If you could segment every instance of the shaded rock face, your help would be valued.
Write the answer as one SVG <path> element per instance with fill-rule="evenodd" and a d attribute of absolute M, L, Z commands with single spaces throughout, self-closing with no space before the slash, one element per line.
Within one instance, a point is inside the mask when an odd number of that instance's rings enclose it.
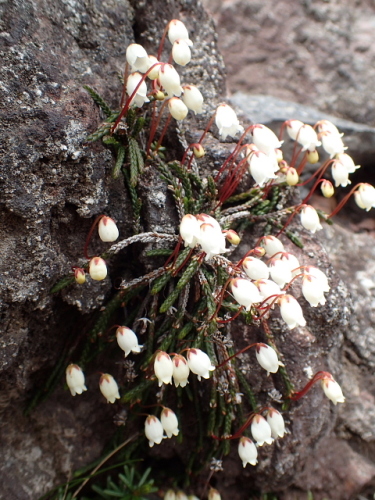
<path fill-rule="evenodd" d="M 372 35 L 374 27 L 374 4 L 369 0 L 343 0 L 324 1 L 304 0 L 294 1 L 284 0 L 276 2 L 272 0 L 205 0 L 204 4 L 215 17 L 219 38 L 219 43 L 228 71 L 228 82 L 230 90 L 240 90 L 258 94 L 266 94 L 307 105 L 315 106 L 324 111 L 355 121 L 375 125 L 375 108 L 372 92 L 374 48 Z"/>
<path fill-rule="evenodd" d="M 131 235 L 130 203 L 122 182 L 111 180 L 112 154 L 98 144 L 85 145 L 85 137 L 96 128 L 103 117 L 81 86 L 87 84 L 93 87 L 116 109 L 120 91 L 116 72 L 123 72 L 126 46 L 135 39 L 154 49 L 167 21 L 178 17 L 186 22 L 195 44 L 194 61 L 181 72 L 186 83 L 199 83 L 207 102 L 205 116 L 182 123 L 173 146 L 180 155 L 184 147 L 184 133 L 190 142 L 199 137 L 205 123 L 224 91 L 224 67 L 217 51 L 216 36 L 210 20 L 196 1 L 161 2 L 157 0 L 140 2 L 64 0 L 55 2 L 14 0 L 0 3 L 2 64 L 0 89 L 3 106 L 0 132 L 2 157 L 0 214 L 1 296 L 0 383 L 1 497 L 10 500 L 35 499 L 69 476 L 71 471 L 96 459 L 114 431 L 113 416 L 115 409 L 104 404 L 98 391 L 92 390 L 82 398 L 72 398 L 61 384 L 50 397 L 27 416 L 22 413 L 24 408 L 69 347 L 85 335 L 91 314 L 96 312 L 112 291 L 111 280 L 74 287 L 52 297 L 49 291 L 52 285 L 74 265 L 81 263 L 85 238 L 95 217 L 103 212 L 117 219 L 122 238 Z M 346 287 L 330 264 L 331 255 L 344 270 L 342 247 L 351 246 L 350 232 L 340 247 L 333 232 L 328 255 L 316 239 L 307 238 L 305 249 L 298 254 L 302 264 L 316 263 L 330 275 L 332 291 L 325 307 L 316 312 L 305 306 L 308 328 L 289 332 L 276 315 L 270 327 L 278 332 L 280 348 L 297 389 L 305 385 L 309 371 L 328 369 L 343 383 L 345 393 L 351 394 L 348 406 L 334 409 L 317 388 L 306 398 L 293 406 L 289 414 L 291 434 L 278 445 L 261 449 L 259 467 L 243 470 L 235 449 L 224 463 L 224 470 L 213 478 L 224 497 L 239 500 L 247 497 L 249 489 L 283 492 L 285 499 L 306 497 L 305 489 L 313 490 L 317 498 L 346 499 L 370 485 L 375 470 L 372 462 L 373 420 L 373 388 L 367 379 L 374 360 L 366 332 L 372 328 L 372 315 L 356 322 Z M 158 177 L 150 169 L 141 181 L 140 189 L 144 196 L 143 224 L 145 230 L 175 231 L 176 214 Z M 251 368 L 247 375 L 255 378 L 260 399 L 266 403 L 277 379 L 265 378 L 260 367 Z M 229 149 L 207 137 L 208 166 L 217 168 Z M 133 275 L 140 256 L 133 252 L 129 266 L 117 260 L 109 270 L 114 284 L 119 271 Z M 259 331 L 245 326 L 231 332 L 239 343 L 259 341 Z M 361 298 L 356 308 L 366 301 L 371 312 L 371 288 L 363 275 L 365 289 L 351 287 Z M 97 387 L 98 376 L 93 372 L 86 382 L 90 389 Z M 101 358 L 100 370 L 110 370 L 113 363 Z M 102 251 L 104 247 L 94 242 L 90 247 L 91 254 Z M 356 272 L 365 274 L 364 262 L 358 257 Z M 162 447 L 160 453 L 173 460 L 175 452 Z M 250 237 L 242 246 L 243 254 L 253 242 Z M 341 276 L 346 282 L 353 267 L 348 263 L 348 272 Z M 182 464 L 185 451 L 182 447 L 179 452 Z"/>

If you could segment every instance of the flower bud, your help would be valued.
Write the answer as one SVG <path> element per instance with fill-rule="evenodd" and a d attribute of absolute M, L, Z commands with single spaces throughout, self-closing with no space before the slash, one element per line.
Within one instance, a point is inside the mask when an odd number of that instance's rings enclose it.
<path fill-rule="evenodd" d="M 161 423 L 163 428 L 166 433 L 168 438 L 172 438 L 172 435 L 177 436 L 179 432 L 178 425 L 178 421 L 176 415 L 172 410 L 168 408 L 164 408 L 161 413 Z"/>
<path fill-rule="evenodd" d="M 286 177 L 286 181 L 289 186 L 293 186 L 299 183 L 299 176 L 296 169 L 293 167 L 289 167 L 287 170 Z"/>
<path fill-rule="evenodd" d="M 100 390 L 103 395 L 106 399 L 108 403 L 115 403 L 115 399 L 120 399 L 119 391 L 117 383 L 113 377 L 109 374 L 102 374 L 100 378 L 99 383 Z"/>
<path fill-rule="evenodd" d="M 221 496 L 218 490 L 214 489 L 215 488 L 210 488 L 208 495 L 208 500 L 221 500 Z"/>
<path fill-rule="evenodd" d="M 145 433 L 146 437 L 149 441 L 149 447 L 153 447 L 155 443 L 159 445 L 164 438 L 162 425 L 159 419 L 155 416 L 149 415 L 145 422 Z"/>
<path fill-rule="evenodd" d="M 179 121 L 183 120 L 187 116 L 188 112 L 188 108 L 187 107 L 183 102 L 182 100 L 177 97 L 174 97 L 168 100 L 168 107 L 172 117 Z"/>
<path fill-rule="evenodd" d="M 215 366 L 213 366 L 209 357 L 206 353 L 196 348 L 188 349 L 187 355 L 187 359 L 188 365 L 192 373 L 196 374 L 198 377 L 199 382 L 202 378 L 209 379 L 209 372 L 215 370 Z"/>
<path fill-rule="evenodd" d="M 273 257 L 276 253 L 283 252 L 284 250 L 284 245 L 277 237 L 270 235 L 263 237 L 261 241 L 261 244 L 264 248 L 268 257 Z"/>
<path fill-rule="evenodd" d="M 331 182 L 327 180 L 323 180 L 323 181 L 321 184 L 321 191 L 324 197 L 329 198 L 330 198 L 333 196 L 334 192 L 334 188 Z"/>
<path fill-rule="evenodd" d="M 312 151 L 307 151 L 307 154 L 306 158 L 308 163 L 312 164 L 316 164 L 319 160 L 319 155 L 316 149 Z"/>
<path fill-rule="evenodd" d="M 103 216 L 100 220 L 98 226 L 98 231 L 100 239 L 104 242 L 112 242 L 116 241 L 119 236 L 119 232 L 117 226 L 115 222 L 111 217 Z"/>
<path fill-rule="evenodd" d="M 257 288 L 253 283 L 246 279 L 242 278 L 236 278 L 231 281 L 231 288 L 233 295 L 235 299 L 240 305 L 245 307 L 246 311 L 250 311 L 251 306 L 255 303 L 263 302 L 261 297 Z"/>
<path fill-rule="evenodd" d="M 302 226 L 306 229 L 310 231 L 314 234 L 318 230 L 323 229 L 320 223 L 319 216 L 315 208 L 309 205 L 304 205 L 300 212 L 301 222 Z"/>
<path fill-rule="evenodd" d="M 74 270 L 75 280 L 77 284 L 84 284 L 86 280 L 86 277 L 84 269 L 80 268 L 75 268 Z"/>
<path fill-rule="evenodd" d="M 174 95 L 178 97 L 182 94 L 182 88 L 180 84 L 180 77 L 175 68 L 170 64 L 164 64 L 160 66 L 158 79 L 160 84 L 166 91 L 169 96 L 173 96 Z"/>
<path fill-rule="evenodd" d="M 200 158 L 206 155 L 205 150 L 202 145 L 197 143 L 193 147 L 193 153 L 195 157 L 196 158 Z"/>
<path fill-rule="evenodd" d="M 153 94 L 153 95 L 156 100 L 161 101 L 165 100 L 165 94 L 160 90 Z"/>
<path fill-rule="evenodd" d="M 187 361 L 184 356 L 178 354 L 174 356 L 172 360 L 173 366 L 173 378 L 175 386 L 176 387 L 180 386 L 184 388 L 187 384 L 190 371 Z"/>
<path fill-rule="evenodd" d="M 340 385 L 334 380 L 332 376 L 330 377 L 327 376 L 321 380 L 322 387 L 325 394 L 335 405 L 338 403 L 343 403 L 345 402 L 345 398 L 342 392 Z"/>
<path fill-rule="evenodd" d="M 285 423 L 283 418 L 280 412 L 273 408 L 270 408 L 267 413 L 267 421 L 271 428 L 271 433 L 272 437 L 276 439 L 278 437 L 283 438 L 285 433 Z"/>
<path fill-rule="evenodd" d="M 225 235 L 225 237 L 232 245 L 236 245 L 237 246 L 241 241 L 241 240 L 237 232 L 233 230 L 230 229 L 230 230 L 223 231 Z"/>
<path fill-rule="evenodd" d="M 225 104 L 220 104 L 216 110 L 215 121 L 217 127 L 218 127 L 221 140 L 225 140 L 227 136 L 235 137 L 236 133 L 243 132 L 243 127 L 239 123 L 237 116 L 235 112 L 229 105 Z"/>
<path fill-rule="evenodd" d="M 191 46 L 192 44 L 193 43 L 189 40 L 189 36 L 188 31 L 184 23 L 179 20 L 175 19 L 174 19 L 169 22 L 168 29 L 168 36 L 170 43 L 171 41 L 172 46 L 176 40 L 181 39 L 187 41 Z"/>
<path fill-rule="evenodd" d="M 304 318 L 302 309 L 298 302 L 292 295 L 287 294 L 280 297 L 278 301 L 280 306 L 280 312 L 283 319 L 288 325 L 289 329 L 293 329 L 297 326 L 305 326 L 306 322 Z"/>
<path fill-rule="evenodd" d="M 266 252 L 265 248 L 261 247 L 262 246 L 258 246 L 254 248 L 252 254 L 253 252 L 253 256 L 256 257 L 260 258 L 264 256 Z"/>
<path fill-rule="evenodd" d="M 136 107 L 142 107 L 145 102 L 149 102 L 147 95 L 147 86 L 145 81 L 142 81 L 135 94 L 132 99 L 131 104 L 135 104 Z M 127 93 L 130 97 L 133 93 L 141 80 L 142 80 L 142 76 L 138 71 L 129 75 L 127 79 L 126 88 Z"/>
<path fill-rule="evenodd" d="M 150 80 L 154 80 L 158 78 L 159 72 L 159 66 L 160 65 L 156 66 L 147 74 L 147 76 Z M 151 55 L 148 56 L 149 69 L 153 66 L 159 62 L 157 58 L 155 56 Z M 159 99 L 157 100 L 161 100 L 163 99 Z"/>
<path fill-rule="evenodd" d="M 116 329 L 116 336 L 119 347 L 125 352 L 125 357 L 128 356 L 131 352 L 135 353 L 139 353 L 143 346 L 138 344 L 138 340 L 136 335 L 129 327 L 122 326 Z"/>
<path fill-rule="evenodd" d="M 184 39 L 178 39 L 173 43 L 172 52 L 172 57 L 175 63 L 179 65 L 184 66 L 188 64 L 191 60 L 191 51 L 189 46 Z"/>
<path fill-rule="evenodd" d="M 172 383 L 173 368 L 173 364 L 171 358 L 166 352 L 162 351 L 158 351 L 155 358 L 154 364 L 154 368 L 155 374 L 158 379 L 158 384 L 160 388 L 163 383 L 168 384 Z"/>
<path fill-rule="evenodd" d="M 269 373 L 275 373 L 278 371 L 279 367 L 284 365 L 278 360 L 277 352 L 270 346 L 259 342 L 256 346 L 256 357 L 259 364 L 264 369 Z"/>
<path fill-rule="evenodd" d="M 90 260 L 89 265 L 89 272 L 90 276 L 93 280 L 100 281 L 105 279 L 107 275 L 107 267 L 105 262 L 102 258 L 98 257 L 95 257 Z"/>
<path fill-rule="evenodd" d="M 254 280 L 263 279 L 269 279 L 269 270 L 268 266 L 264 262 L 259 259 L 252 256 L 248 256 L 243 260 L 242 265 L 244 270 L 246 274 L 249 278 Z"/>
<path fill-rule="evenodd" d="M 257 442 L 258 446 L 263 446 L 265 442 L 268 444 L 272 444 L 274 440 L 271 434 L 272 433 L 271 428 L 263 416 L 256 414 L 253 419 L 251 425 L 251 432 L 254 439 Z"/>
<path fill-rule="evenodd" d="M 248 463 L 254 466 L 258 463 L 257 458 L 258 454 L 257 449 L 255 445 L 252 440 L 244 436 L 240 438 L 238 449 L 239 456 L 243 463 L 244 469 Z"/>
<path fill-rule="evenodd" d="M 281 149 L 277 148 L 276 150 L 275 148 L 276 159 L 277 163 L 281 163 L 283 160 L 283 153 Z"/>
<path fill-rule="evenodd" d="M 77 394 L 83 394 L 81 393 L 87 390 L 87 388 L 85 385 L 85 378 L 82 369 L 78 365 L 74 364 L 70 364 L 66 369 L 66 382 L 70 390 L 72 396 L 75 396 Z"/>
<path fill-rule="evenodd" d="M 197 114 L 202 113 L 203 111 L 203 103 L 204 99 L 201 93 L 197 87 L 192 85 L 186 85 L 182 87 L 183 89 L 183 94 L 182 99 L 186 106 Z"/>

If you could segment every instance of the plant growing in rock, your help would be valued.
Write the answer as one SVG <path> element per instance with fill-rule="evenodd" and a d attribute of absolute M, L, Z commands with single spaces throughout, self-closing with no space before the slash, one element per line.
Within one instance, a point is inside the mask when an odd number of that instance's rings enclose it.
<path fill-rule="evenodd" d="M 294 119 L 284 122 L 280 137 L 263 124 L 241 125 L 234 110 L 227 104 L 220 104 L 197 142 L 188 145 L 180 158 L 173 158 L 163 143 L 168 133 L 173 133 L 173 120 L 183 121 L 190 112 L 201 113 L 204 108 L 204 90 L 194 85 L 182 85 L 176 65 L 186 66 L 194 55 L 194 46 L 183 23 L 173 19 L 164 31 L 157 56 L 149 56 L 142 46 L 133 43 L 128 47 L 120 110 L 113 111 L 93 89 L 86 88 L 107 118 L 87 140 L 100 140 L 113 151 L 116 159 L 112 175 L 116 179 L 123 177 L 132 206 L 133 235 L 114 243 L 120 237 L 115 221 L 106 215 L 99 215 L 85 245 L 85 261 L 73 268 L 74 274 L 56 285 L 54 292 L 74 281 L 80 286 L 85 286 L 86 278 L 99 281 L 107 279 L 107 263 L 133 245 L 143 245 L 148 262 L 153 259 L 153 269 L 123 279 L 89 333 L 83 347 L 70 350 L 67 383 L 73 395 L 87 391 L 82 370 L 89 371 L 91 360 L 110 346 L 110 340 L 115 340 L 126 358 L 120 371 L 113 362 L 113 375 L 102 373 L 99 383 L 101 392 L 108 402 L 126 409 L 133 428 L 144 426 L 145 433 L 129 446 L 127 458 L 141 458 L 145 444 L 163 446 L 167 437 L 178 442 L 194 439 L 185 466 L 186 482 L 192 474 L 211 469 L 206 485 L 200 489 L 205 494 L 215 468 L 211 465 L 229 453 L 231 440 L 236 440 L 240 462 L 256 466 L 262 459 L 262 446 L 271 446 L 286 434 L 284 417 L 293 402 L 303 396 L 319 380 L 325 395 L 335 404 L 346 401 L 341 389 L 330 373 L 323 371 L 312 374 L 305 387 L 297 391 L 283 357 L 283 344 L 272 325 L 273 318 L 280 317 L 288 329 L 304 328 L 307 322 L 299 300 L 300 291 L 312 308 L 323 306 L 330 288 L 325 271 L 295 256 L 293 246 L 303 249 L 303 235 L 321 230 L 323 221 L 329 222 L 353 193 L 359 207 L 368 210 L 375 205 L 375 189 L 365 182 L 355 186 L 331 214 L 324 214 L 307 203 L 319 185 L 324 196 L 333 196 L 334 186 L 324 177 L 329 167 L 336 187 L 350 184 L 349 175 L 358 168 L 347 153 L 341 134 L 332 123 L 322 120 L 313 127 Z M 168 187 L 179 223 L 169 232 L 143 231 L 141 179 L 151 171 L 156 172 Z M 221 141 L 241 135 L 236 145 L 219 168 L 208 170 L 204 142 L 208 132 L 219 135 Z M 257 364 L 277 380 L 277 392 L 259 397 L 248 369 Z M 257 328 L 258 341 L 247 345 L 231 332 L 239 321 Z M 103 254 L 89 258 L 88 247 L 96 225 L 101 240 L 112 244 Z M 318 163 L 320 145 L 330 158 L 323 162 L 308 179 L 305 174 L 306 163 Z M 284 160 L 282 135 L 285 130 L 294 144 L 290 160 Z M 308 194 L 300 203 L 295 203 L 294 186 L 312 184 Z M 168 63 L 161 60 L 167 36 L 172 48 Z M 186 424 L 188 418 L 196 419 L 194 433 Z M 61 365 L 52 376 L 57 380 L 61 370 Z M 246 249 L 240 241 L 252 241 Z M 183 486 L 172 481 L 167 486 Z"/>

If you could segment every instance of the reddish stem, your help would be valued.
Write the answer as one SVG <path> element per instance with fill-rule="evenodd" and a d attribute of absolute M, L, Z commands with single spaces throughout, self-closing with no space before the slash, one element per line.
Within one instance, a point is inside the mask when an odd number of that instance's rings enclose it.
<path fill-rule="evenodd" d="M 291 395 L 291 396 L 288 397 L 293 400 L 298 400 L 304 396 L 317 381 L 328 378 L 333 380 L 333 379 L 332 375 L 328 372 L 322 371 L 318 371 L 314 376 L 306 385 L 302 390 Z"/>
<path fill-rule="evenodd" d="M 90 260 L 90 257 L 88 255 L 88 246 L 90 242 L 94 231 L 99 222 L 103 216 L 105 215 L 101 214 L 95 220 L 91 227 L 86 239 L 84 249 L 84 255 L 87 260 Z"/>
<path fill-rule="evenodd" d="M 356 184 L 337 206 L 331 214 L 326 217 L 329 218 L 330 218 L 337 214 L 346 203 L 349 199 L 350 197 L 360 185 L 364 184 L 363 183 L 360 183 Z"/>

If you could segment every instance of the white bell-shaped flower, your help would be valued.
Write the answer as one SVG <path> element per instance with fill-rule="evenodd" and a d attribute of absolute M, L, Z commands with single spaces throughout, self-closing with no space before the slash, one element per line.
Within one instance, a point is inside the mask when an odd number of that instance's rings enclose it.
<path fill-rule="evenodd" d="M 323 229 L 320 223 L 319 216 L 315 208 L 310 205 L 304 205 L 300 212 L 301 222 L 302 226 L 306 229 L 310 231 L 314 234 L 318 230 Z"/>
<path fill-rule="evenodd" d="M 318 279 L 320 282 L 320 287 L 322 288 L 323 292 L 329 292 L 330 288 L 326 274 L 318 268 L 314 266 L 304 266 L 304 272 L 309 275 L 311 275 Z"/>
<path fill-rule="evenodd" d="M 178 97 L 181 96 L 182 88 L 180 82 L 180 77 L 178 73 L 174 67 L 170 64 L 164 64 L 160 66 L 158 79 L 160 84 L 165 90 L 170 97 L 174 95 Z"/>
<path fill-rule="evenodd" d="M 339 384 L 331 377 L 327 376 L 321 380 L 321 384 L 324 392 L 327 398 L 329 398 L 335 405 L 338 403 L 343 403 L 345 402 L 345 398 L 342 392 L 342 390 Z"/>
<path fill-rule="evenodd" d="M 352 158 L 348 154 L 344 153 L 339 153 L 336 155 L 336 159 L 345 166 L 349 174 L 353 173 L 358 169 L 360 168 L 360 165 L 355 165 L 355 164 Z"/>
<path fill-rule="evenodd" d="M 269 269 L 266 263 L 255 257 L 249 256 L 242 261 L 242 266 L 246 274 L 249 278 L 254 280 L 263 279 L 269 279 Z"/>
<path fill-rule="evenodd" d="M 240 438 L 238 449 L 238 453 L 241 460 L 243 464 L 244 469 L 248 463 L 254 466 L 258 463 L 257 457 L 258 455 L 257 449 L 255 445 L 252 440 L 244 436 Z"/>
<path fill-rule="evenodd" d="M 265 249 L 267 258 L 268 257 L 274 257 L 275 255 L 276 254 L 280 254 L 276 258 L 281 258 L 281 256 L 280 252 L 284 252 L 284 246 L 280 239 L 276 237 L 271 235 L 268 235 L 261 239 L 261 244 Z"/>
<path fill-rule="evenodd" d="M 327 131 L 333 134 L 338 135 L 341 137 L 345 134 L 339 132 L 338 128 L 331 122 L 328 120 L 321 120 L 317 122 L 316 127 L 317 128 L 319 132 Z"/>
<path fill-rule="evenodd" d="M 312 275 L 305 274 L 303 278 L 302 291 L 303 295 L 312 307 L 317 307 L 319 304 L 324 305 L 326 301 L 323 288 L 322 283 L 319 279 Z"/>
<path fill-rule="evenodd" d="M 361 183 L 358 188 L 354 193 L 356 202 L 359 207 L 368 211 L 373 207 L 375 207 L 375 188 L 371 185 L 367 183 Z"/>
<path fill-rule="evenodd" d="M 185 246 L 190 246 L 188 247 L 193 248 L 197 245 L 200 232 L 200 224 L 194 215 L 186 214 L 182 219 L 180 225 L 180 234 L 184 242 Z"/>
<path fill-rule="evenodd" d="M 326 130 L 319 134 L 323 148 L 330 156 L 332 158 L 337 154 L 343 153 L 348 148 L 345 147 L 340 135 Z"/>
<path fill-rule="evenodd" d="M 255 151 L 250 154 L 248 159 L 249 171 L 256 183 L 259 187 L 263 187 L 268 181 L 277 177 L 275 174 L 275 161 L 266 154 L 261 151 Z"/>
<path fill-rule="evenodd" d="M 172 98 L 168 100 L 168 106 L 170 113 L 172 117 L 179 121 L 183 120 L 187 116 L 188 112 L 188 108 L 187 107 L 181 99 L 177 97 L 172 97 Z"/>
<path fill-rule="evenodd" d="M 192 348 L 187 350 L 187 357 L 188 365 L 192 373 L 197 374 L 199 382 L 202 377 L 208 380 L 210 373 L 208 372 L 215 370 L 215 368 L 212 364 L 208 355 L 204 352 L 196 348 Z"/>
<path fill-rule="evenodd" d="M 277 259 L 271 259 L 269 266 L 270 271 L 271 279 L 276 282 L 279 287 L 283 288 L 287 282 L 288 284 L 293 278 L 292 272 L 288 264 L 284 260 L 275 258 Z"/>
<path fill-rule="evenodd" d="M 211 259 L 214 255 L 218 255 L 226 251 L 225 246 L 225 235 L 210 223 L 205 223 L 200 226 L 200 230 L 199 234 L 198 241 L 206 255 L 205 260 L 207 261 Z"/>
<path fill-rule="evenodd" d="M 181 88 L 183 88 L 183 92 L 182 99 L 186 106 L 196 114 L 203 113 L 203 103 L 204 99 L 201 93 L 197 87 L 193 85 L 185 85 Z"/>
<path fill-rule="evenodd" d="M 290 137 L 294 140 L 298 142 L 302 147 L 302 151 L 314 151 L 321 143 L 318 138 L 318 136 L 314 129 L 310 125 L 302 123 L 298 120 L 290 120 L 286 122 L 287 126 L 287 131 Z"/>
<path fill-rule="evenodd" d="M 130 328 L 123 326 L 117 328 L 116 332 L 116 336 L 117 342 L 119 346 L 124 352 L 126 358 L 131 352 L 136 353 L 140 352 L 143 345 L 138 345 L 138 339 L 136 335 Z"/>
<path fill-rule="evenodd" d="M 173 365 L 172 361 L 170 357 L 166 352 L 162 351 L 158 351 L 155 358 L 154 365 L 154 370 L 155 374 L 158 379 L 158 384 L 160 388 L 164 382 L 166 384 L 171 384 L 172 382 L 173 369 Z"/>
<path fill-rule="evenodd" d="M 182 39 L 178 39 L 173 43 L 172 52 L 172 57 L 175 63 L 179 65 L 184 66 L 188 64 L 191 60 L 191 51 L 188 43 L 185 42 L 187 41 Z"/>
<path fill-rule="evenodd" d="M 277 437 L 283 438 L 285 433 L 285 423 L 283 418 L 280 412 L 273 408 L 270 408 L 267 413 L 267 421 L 271 428 L 271 434 L 274 439 L 279 438 Z"/>
<path fill-rule="evenodd" d="M 241 133 L 245 130 L 243 128 L 239 123 L 239 121 L 235 112 L 229 105 L 225 104 L 220 104 L 216 110 L 215 121 L 217 127 L 218 127 L 221 140 L 226 140 L 227 136 L 234 137 L 239 133 Z"/>
<path fill-rule="evenodd" d="M 214 488 L 211 487 L 208 494 L 208 500 L 221 500 L 221 496 L 218 490 Z"/>
<path fill-rule="evenodd" d="M 280 260 L 284 262 L 289 268 L 292 272 L 293 277 L 301 273 L 300 266 L 300 264 L 297 258 L 291 253 L 287 252 L 283 252 L 281 255 L 281 259 Z"/>
<path fill-rule="evenodd" d="M 184 356 L 178 354 L 173 357 L 172 361 L 173 365 L 173 380 L 176 388 L 177 386 L 185 387 L 189 383 L 188 379 L 190 371 L 187 361 Z"/>
<path fill-rule="evenodd" d="M 273 304 L 273 309 L 276 302 L 277 296 L 286 293 L 283 291 L 281 291 L 280 287 L 274 281 L 266 279 L 259 279 L 261 280 L 256 280 L 255 284 L 260 292 L 261 298 L 264 305 L 268 305 Z"/>
<path fill-rule="evenodd" d="M 98 232 L 100 239 L 104 242 L 115 242 L 119 235 L 119 231 L 115 222 L 111 217 L 103 216 L 100 220 L 98 226 Z"/>
<path fill-rule="evenodd" d="M 136 107 L 142 107 L 145 102 L 149 102 L 147 95 L 147 86 L 144 80 L 140 85 L 136 92 L 136 93 L 132 99 L 131 104 L 135 104 Z M 143 77 L 138 71 L 129 75 L 127 79 L 126 90 L 129 97 L 133 94 L 137 86 Z"/>
<path fill-rule="evenodd" d="M 145 422 L 145 435 L 149 442 L 149 447 L 153 447 L 155 443 L 159 445 L 164 438 L 165 438 L 164 434 L 163 427 L 159 419 L 155 416 L 149 415 Z"/>
<path fill-rule="evenodd" d="M 256 346 L 256 356 L 257 360 L 261 367 L 267 371 L 267 373 L 275 373 L 278 371 L 279 367 L 284 365 L 279 361 L 276 351 L 270 346 L 259 342 Z"/>
<path fill-rule="evenodd" d="M 77 394 L 81 394 L 88 389 L 85 385 L 85 378 L 82 369 L 78 365 L 74 364 L 70 364 L 66 369 L 66 382 L 68 386 L 72 396 L 74 396 Z"/>
<path fill-rule="evenodd" d="M 108 403 L 115 403 L 116 399 L 120 399 L 118 384 L 111 374 L 102 374 L 99 381 L 99 387 L 102 394 L 104 396 Z"/>
<path fill-rule="evenodd" d="M 105 262 L 102 258 L 98 257 L 94 257 L 90 260 L 89 265 L 89 273 L 91 278 L 96 281 L 100 281 L 105 279 L 107 275 L 107 267 Z"/>
<path fill-rule="evenodd" d="M 263 446 L 265 442 L 268 444 L 272 444 L 274 440 L 272 437 L 272 433 L 270 425 L 267 422 L 265 418 L 261 415 L 257 414 L 254 417 L 251 424 L 251 431 L 252 435 L 258 446 Z"/>
<path fill-rule="evenodd" d="M 218 232 L 221 232 L 221 227 L 217 220 L 214 218 L 206 214 L 202 213 L 196 216 L 196 218 L 200 225 L 206 223 L 210 224 L 215 227 Z"/>
<path fill-rule="evenodd" d="M 304 318 L 302 309 L 300 305 L 296 299 L 292 295 L 286 294 L 279 298 L 280 312 L 283 319 L 291 330 L 297 326 L 302 326 L 302 327 L 306 325 L 306 321 Z"/>
<path fill-rule="evenodd" d="M 176 495 L 174 491 L 172 490 L 168 490 L 165 494 L 163 500 L 176 500 Z"/>
<path fill-rule="evenodd" d="M 252 126 L 251 132 L 253 137 L 253 141 L 256 147 L 261 151 L 267 155 L 270 153 L 275 153 L 275 150 L 281 147 L 282 143 L 277 137 L 275 133 L 269 128 L 262 124 L 256 124 Z"/>
<path fill-rule="evenodd" d="M 159 75 L 159 71 L 160 65 L 156 66 L 147 74 L 147 77 L 151 80 L 155 80 L 157 79 Z M 149 55 L 148 57 L 149 63 L 149 69 L 156 64 L 159 63 L 158 59 L 154 56 L 153 55 Z"/>
<path fill-rule="evenodd" d="M 231 281 L 231 290 L 233 295 L 235 299 L 241 306 L 245 307 L 246 311 L 250 311 L 251 306 L 255 303 L 259 303 L 263 300 L 256 286 L 250 281 L 244 278 L 236 278 Z"/>
<path fill-rule="evenodd" d="M 175 19 L 174 19 L 169 22 L 168 29 L 168 36 L 170 43 L 171 41 L 172 46 L 176 40 L 181 39 L 186 41 L 189 45 L 193 44 L 189 38 L 188 30 L 187 29 L 184 23 L 179 20 Z"/>
<path fill-rule="evenodd" d="M 172 435 L 177 436 L 179 433 L 177 416 L 176 415 L 172 410 L 168 408 L 164 408 L 161 413 L 161 418 L 160 418 L 162 426 L 167 435 L 168 439 L 172 437 Z"/>
<path fill-rule="evenodd" d="M 143 46 L 138 44 L 134 43 L 128 46 L 126 52 L 126 59 L 128 63 L 131 67 L 131 72 L 138 71 L 144 73 L 148 70 L 150 66 L 150 62 L 148 58 L 148 55 L 146 51 Z"/>
<path fill-rule="evenodd" d="M 336 187 L 340 186 L 345 187 L 349 184 L 351 184 L 351 181 L 349 179 L 349 173 L 347 169 L 340 161 L 336 160 L 333 161 L 331 169 L 332 175 L 332 176 L 335 182 Z"/>

